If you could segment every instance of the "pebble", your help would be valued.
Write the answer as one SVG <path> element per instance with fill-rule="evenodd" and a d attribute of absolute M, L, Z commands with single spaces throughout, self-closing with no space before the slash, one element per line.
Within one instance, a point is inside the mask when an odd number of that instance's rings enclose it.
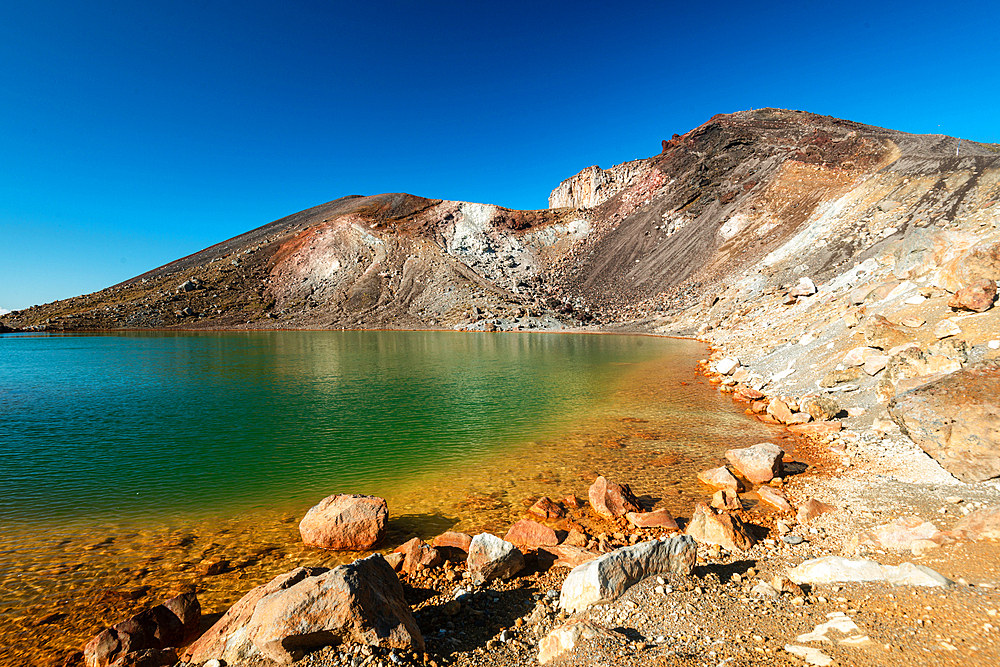
<path fill-rule="evenodd" d="M 787 544 L 792 545 L 796 545 L 800 544 L 805 541 L 801 536 L 789 534 L 790 535 L 783 535 L 782 540 Z"/>

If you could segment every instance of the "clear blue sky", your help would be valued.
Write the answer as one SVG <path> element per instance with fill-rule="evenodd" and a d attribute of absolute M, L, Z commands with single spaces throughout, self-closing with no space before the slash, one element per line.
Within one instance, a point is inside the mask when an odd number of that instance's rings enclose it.
<path fill-rule="evenodd" d="M 0 308 L 12 309 L 95 291 L 285 215 L 344 195 L 402 191 L 429 197 L 487 202 L 514 208 L 543 208 L 552 187 L 586 166 L 611 164 L 659 153 L 661 139 L 699 125 L 716 113 L 768 106 L 801 109 L 916 133 L 938 133 L 1000 143 L 1000 11 L 996 2 L 712 2 L 389 2 L 176 0 L 158 3 L 110 0 L 4 0 L 0 5 Z"/>

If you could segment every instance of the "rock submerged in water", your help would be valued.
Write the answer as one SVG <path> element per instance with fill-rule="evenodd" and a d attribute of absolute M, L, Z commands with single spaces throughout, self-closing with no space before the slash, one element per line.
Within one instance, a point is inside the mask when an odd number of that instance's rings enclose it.
<path fill-rule="evenodd" d="M 87 667 L 106 667 L 118 661 L 128 665 L 140 659 L 150 663 L 159 660 L 168 660 L 173 655 L 173 662 L 159 664 L 174 664 L 176 657 L 174 647 L 181 646 L 197 631 L 201 617 L 201 609 L 195 594 L 189 593 L 177 596 L 103 631 L 90 640 L 84 649 L 84 662 Z"/>
<path fill-rule="evenodd" d="M 386 500 L 374 496 L 347 494 L 335 494 L 324 499 L 309 510 L 299 525 L 300 534 L 305 544 L 331 550 L 359 550 L 368 549 L 384 539 L 388 514 Z"/>
<path fill-rule="evenodd" d="M 624 516 L 628 512 L 640 512 L 641 508 L 638 501 L 627 484 L 618 484 L 610 481 L 600 475 L 589 489 L 589 499 L 593 508 L 598 514 L 610 518 L 616 518 Z"/>
<path fill-rule="evenodd" d="M 696 562 L 697 548 L 695 540 L 688 536 L 680 536 L 662 540 L 655 540 L 617 549 L 596 559 L 583 564 L 573 569 L 564 581 L 560 596 L 560 607 L 572 613 L 580 611 L 595 603 L 614 600 L 635 584 L 649 576 L 664 573 L 674 573 L 690 575 Z"/>

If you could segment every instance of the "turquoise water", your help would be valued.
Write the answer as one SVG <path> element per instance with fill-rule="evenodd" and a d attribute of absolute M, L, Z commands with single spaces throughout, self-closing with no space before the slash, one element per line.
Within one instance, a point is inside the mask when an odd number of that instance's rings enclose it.
<path fill-rule="evenodd" d="M 377 492 L 416 475 L 473 463 L 492 450 L 533 439 L 602 403 L 632 366 L 668 354 L 690 343 L 657 338 L 529 334 L 470 334 L 431 332 L 252 332 L 30 337 L 3 337 L 0 347 L 0 524 L 231 512 L 263 505 L 293 504 L 343 490 Z"/>
<path fill-rule="evenodd" d="M 360 554 L 324 552 L 301 545 L 296 520 L 312 505 L 332 493 L 370 493 L 388 499 L 388 550 L 415 535 L 428 539 L 447 529 L 502 534 L 538 496 L 584 498 L 596 474 L 628 482 L 643 501 L 685 517 L 707 491 L 696 482 L 697 471 L 721 464 L 724 449 L 760 441 L 770 433 L 693 373 L 704 346 L 697 342 L 638 336 L 423 332 L 337 332 L 126 333 L 114 335 L 0 336 L 0 665 L 53 664 L 105 627 L 180 590 L 196 590 L 205 613 L 221 613 L 254 586 L 299 565 L 333 566 Z M 204 563 L 223 558 L 231 567 L 221 575 L 203 576 Z"/>

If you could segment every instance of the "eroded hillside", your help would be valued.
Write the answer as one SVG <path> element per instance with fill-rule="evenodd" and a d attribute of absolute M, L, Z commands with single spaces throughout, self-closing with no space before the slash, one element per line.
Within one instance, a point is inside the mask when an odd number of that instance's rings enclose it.
<path fill-rule="evenodd" d="M 549 210 L 515 211 L 485 204 L 430 200 L 403 194 L 342 198 L 282 219 L 102 291 L 17 312 L 3 318 L 8 326 L 24 329 L 69 330 L 167 328 L 419 328 L 505 329 L 581 327 L 630 327 L 706 331 L 802 274 L 822 282 L 898 243 L 911 247 L 912 262 L 932 244 L 934 233 L 978 216 L 995 224 L 994 202 L 1000 197 L 1000 154 L 997 147 L 965 141 L 957 156 L 958 139 L 912 135 L 802 112 L 765 109 L 717 116 L 696 129 L 663 142 L 661 154 L 604 170 L 591 166 L 554 189 Z M 707 315 L 698 304 L 714 300 L 739 279 L 742 288 Z"/>

